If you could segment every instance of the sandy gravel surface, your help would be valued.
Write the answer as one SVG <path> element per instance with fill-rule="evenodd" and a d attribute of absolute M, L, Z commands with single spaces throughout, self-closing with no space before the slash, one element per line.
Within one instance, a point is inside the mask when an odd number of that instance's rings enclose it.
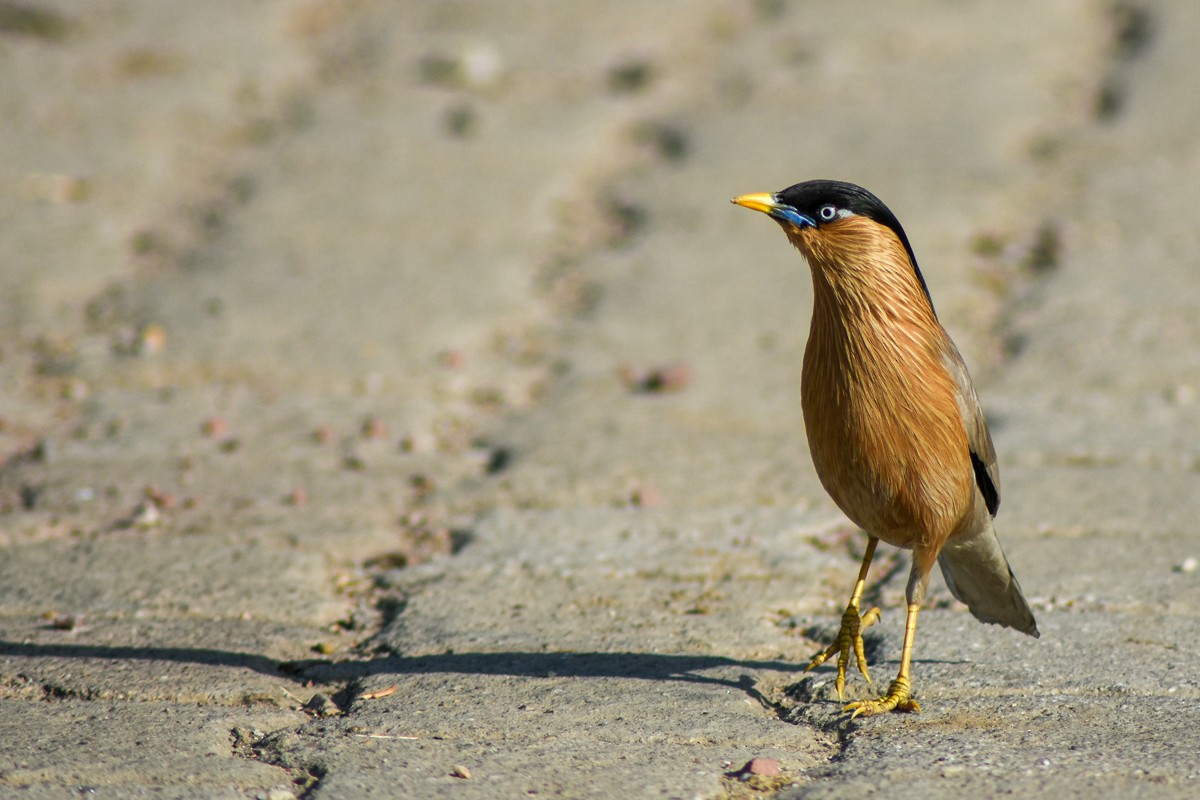
<path fill-rule="evenodd" d="M 1062 796 L 1194 797 L 1200 782 L 1200 227 L 1200 105 L 1195 103 L 1200 6 L 1184 0 L 832 4 L 782 0 L 633 3 L 328 0 L 167 4 L 150 0 L 0 0 L 0 797 L 507 797 L 668 798 Z M 830 670 L 798 674 L 837 624 L 864 542 L 823 493 L 807 457 L 797 386 L 811 302 L 807 268 L 774 227 L 727 201 L 815 176 L 853 180 L 876 191 L 905 223 L 942 319 L 972 367 L 1000 456 L 1004 492 L 998 528 L 1043 630 L 1040 641 L 976 623 L 937 580 L 920 621 L 913 676 L 924 713 L 848 721 L 834 700 Z M 885 620 L 867 637 L 874 674 L 891 674 L 899 656 L 906 554 L 884 552 L 872 573 Z"/>

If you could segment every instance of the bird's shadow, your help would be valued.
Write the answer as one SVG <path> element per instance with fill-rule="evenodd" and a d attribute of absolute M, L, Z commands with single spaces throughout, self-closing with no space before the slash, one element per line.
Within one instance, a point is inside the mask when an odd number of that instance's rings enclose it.
<path fill-rule="evenodd" d="M 317 658 L 294 661 L 280 661 L 258 654 L 203 648 L 144 647 L 63 643 L 25 643 L 0 640 L 0 657 L 61 658 L 112 661 L 156 661 L 246 669 L 301 685 L 312 683 L 325 685 L 352 684 L 376 675 L 428 675 L 438 674 L 489 675 L 535 678 L 620 678 L 649 681 L 678 681 L 724 687 L 740 691 L 764 707 L 786 718 L 778 701 L 765 696 L 754 672 L 770 671 L 794 674 L 800 682 L 803 665 L 777 660 L 745 660 L 718 656 L 624 652 L 452 652 L 415 656 L 385 654 L 359 659 L 334 660 Z M 834 671 L 831 664 L 810 673 L 810 677 Z M 882 635 L 869 650 L 874 656 L 882 649 Z M 791 687 L 783 687 L 787 694 L 800 697 Z M 707 675 L 712 671 L 721 671 L 725 675 Z M 809 697 L 808 702 L 821 702 L 817 697 Z M 873 665 L 887 663 L 872 658 Z M 728 677 L 730 670 L 738 674 Z"/>
<path fill-rule="evenodd" d="M 743 660 L 717 656 L 616 652 L 454 652 L 417 656 L 384 654 L 362 659 L 335 660 L 318 658 L 293 661 L 280 661 L 256 654 L 205 648 L 144 647 L 55 643 L 25 643 L 0 640 L 0 657 L 43 658 L 63 658 L 111 661 L 157 661 L 245 669 L 300 684 L 335 684 L 357 681 L 376 675 L 464 674 L 471 675 L 498 675 L 535 678 L 565 677 L 590 678 L 622 678 L 651 681 L 679 681 L 728 687 L 745 692 L 762 704 L 770 704 L 755 687 L 756 679 L 748 673 L 732 678 L 701 674 L 713 670 L 798 672 L 799 667 L 791 662 Z"/>

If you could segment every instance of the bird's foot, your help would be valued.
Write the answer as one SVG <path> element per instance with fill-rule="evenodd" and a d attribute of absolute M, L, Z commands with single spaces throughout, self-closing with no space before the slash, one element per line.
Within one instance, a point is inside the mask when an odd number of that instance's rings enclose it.
<path fill-rule="evenodd" d="M 851 719 L 860 716 L 867 716 L 894 711 L 917 713 L 921 712 L 919 704 L 911 698 L 911 688 L 909 680 L 906 675 L 899 675 L 891 684 L 886 695 L 875 700 L 856 701 L 845 706 L 843 710 L 852 712 Z"/>
<path fill-rule="evenodd" d="M 860 616 L 858 604 L 852 601 L 844 612 L 839 633 L 834 642 L 824 651 L 816 655 L 805 670 L 810 671 L 823 664 L 833 655 L 837 654 L 837 676 L 835 686 L 838 699 L 843 701 L 846 679 L 846 674 L 851 652 L 854 654 L 858 668 L 868 683 L 871 684 L 865 655 L 862 631 L 881 619 L 879 608 L 872 608 L 864 615 Z"/>

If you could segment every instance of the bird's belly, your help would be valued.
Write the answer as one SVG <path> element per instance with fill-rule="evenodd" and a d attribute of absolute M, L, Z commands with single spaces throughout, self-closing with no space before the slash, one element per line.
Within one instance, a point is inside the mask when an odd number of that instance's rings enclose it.
<path fill-rule="evenodd" d="M 931 402 L 902 404 L 860 393 L 838 403 L 815 403 L 805 392 L 804 412 L 810 451 L 817 474 L 832 499 L 855 524 L 891 545 L 903 548 L 925 546 L 937 549 L 970 511 L 974 496 L 973 474 L 957 408 Z"/>

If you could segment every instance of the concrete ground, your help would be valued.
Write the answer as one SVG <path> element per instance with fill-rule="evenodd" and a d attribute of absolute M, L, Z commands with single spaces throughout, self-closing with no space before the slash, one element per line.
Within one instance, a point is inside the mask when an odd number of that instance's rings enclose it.
<path fill-rule="evenodd" d="M 1200 104 L 1195 103 L 1200 7 L 1189 0 L 837 4 L 779 0 L 574 3 L 291 0 L 166 4 L 145 0 L 2 0 L 0 13 L 0 581 L 0 798 L 436 797 L 719 798 L 1079 796 L 1194 797 L 1200 789 L 1200 235 Z M 913 680 L 923 713 L 848 720 L 833 697 L 831 669 L 798 672 L 835 629 L 865 542 L 824 495 L 808 460 L 796 388 L 811 302 L 807 268 L 773 225 L 727 199 L 816 177 L 850 179 L 876 191 L 904 221 L 941 316 L 972 368 L 1000 455 L 1004 497 L 997 526 L 1043 632 L 1040 640 L 975 622 L 936 579 L 918 632 Z M 873 675 L 885 685 L 899 658 L 906 553 L 879 555 L 869 596 L 885 613 L 867 640 Z M 852 672 L 851 696 L 871 690 Z M 767 774 L 738 772 L 753 757 Z"/>

